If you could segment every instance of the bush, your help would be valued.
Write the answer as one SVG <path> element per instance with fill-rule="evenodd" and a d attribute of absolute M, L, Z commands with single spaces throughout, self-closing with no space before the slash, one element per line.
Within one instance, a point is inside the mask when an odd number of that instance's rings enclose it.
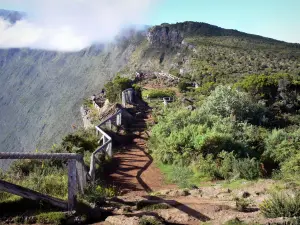
<path fill-rule="evenodd" d="M 55 152 L 68 152 L 73 153 L 84 154 L 84 152 L 91 152 L 95 151 L 98 146 L 98 142 L 99 138 L 96 135 L 93 129 L 87 130 L 81 129 L 77 131 L 69 134 L 63 138 L 60 146 L 54 149 Z"/>
<path fill-rule="evenodd" d="M 188 91 L 189 84 L 185 81 L 180 81 L 178 85 L 178 88 L 180 92 L 184 92 Z"/>
<path fill-rule="evenodd" d="M 122 91 L 132 87 L 132 81 L 128 78 L 123 78 L 119 76 L 117 76 L 113 81 L 109 82 L 106 84 L 105 85 L 106 96 L 108 100 L 112 103 L 117 102 L 121 100 L 121 96 L 120 98 Z"/>
<path fill-rule="evenodd" d="M 252 122 L 256 124 L 261 124 L 265 114 L 266 110 L 263 104 L 257 103 L 251 99 L 250 94 L 249 96 L 246 92 L 242 92 L 234 89 L 229 86 L 218 86 L 211 94 L 206 100 L 201 108 L 205 112 L 212 115 L 216 115 L 224 117 L 233 117 L 231 118 L 241 121 L 247 121 Z"/>
<path fill-rule="evenodd" d="M 239 178 L 243 179 L 252 180 L 256 179 L 260 177 L 260 171 L 259 162 L 253 158 L 252 159 L 248 158 L 244 158 L 246 159 L 238 159 L 234 161 L 233 168 L 233 174 L 237 175 Z"/>
<path fill-rule="evenodd" d="M 106 188 L 100 185 L 95 185 L 97 186 L 92 185 L 88 187 L 87 187 L 85 192 L 84 199 L 91 203 L 95 203 L 99 201 L 101 201 L 105 198 L 109 197 L 109 198 L 113 197 L 117 195 L 117 192 L 115 188 L 113 187 L 108 187 Z"/>
<path fill-rule="evenodd" d="M 149 90 L 143 91 L 143 97 L 156 98 L 170 97 L 174 97 L 175 95 L 175 91 L 168 89 L 152 89 L 154 90 Z"/>
<path fill-rule="evenodd" d="M 265 140 L 266 146 L 266 151 L 265 153 L 266 157 L 270 157 L 271 158 L 276 162 L 282 162 L 292 157 L 298 153 L 298 149 L 300 148 L 300 129 L 295 130 L 290 132 L 280 129 L 282 130 L 273 130 L 268 136 Z"/>
<path fill-rule="evenodd" d="M 49 213 L 43 213 L 38 215 L 37 218 L 37 222 L 41 224 L 51 224 L 60 225 L 65 224 L 67 219 L 67 215 L 65 213 L 61 212 L 51 212 Z"/>
<path fill-rule="evenodd" d="M 195 89 L 196 93 L 199 93 L 205 95 L 209 95 L 212 90 L 214 90 L 214 89 L 216 85 L 214 82 L 207 82 L 201 85 L 201 87 Z"/>
<path fill-rule="evenodd" d="M 237 210 L 241 212 L 247 212 L 249 209 L 249 207 L 251 203 L 248 199 L 240 198 L 235 198 L 236 206 Z"/>
<path fill-rule="evenodd" d="M 287 217 L 300 217 L 300 194 L 299 192 L 295 193 L 284 193 L 280 192 L 282 193 L 273 193 L 270 198 L 266 200 L 260 205 L 260 209 L 263 214 L 268 218 Z"/>
<path fill-rule="evenodd" d="M 288 74 L 280 73 L 269 75 L 261 74 L 263 75 L 249 75 L 245 77 L 242 81 L 236 83 L 234 86 L 242 89 L 248 92 L 257 99 L 263 99 L 267 101 L 268 105 L 273 105 L 280 108 L 283 110 L 289 110 L 299 108 L 299 102 L 298 98 L 297 91 L 299 91 L 300 85 L 298 77 L 294 77 Z"/>

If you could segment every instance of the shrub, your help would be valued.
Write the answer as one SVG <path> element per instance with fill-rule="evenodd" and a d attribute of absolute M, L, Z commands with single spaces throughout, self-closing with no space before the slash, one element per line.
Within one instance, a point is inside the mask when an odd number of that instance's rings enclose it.
<path fill-rule="evenodd" d="M 132 87 L 132 82 L 129 78 L 125 78 L 118 76 L 112 81 L 105 84 L 106 98 L 112 103 L 116 102 L 121 100 L 121 96 L 120 98 L 122 91 Z"/>
<path fill-rule="evenodd" d="M 61 212 L 51 212 L 49 213 L 43 213 L 38 215 L 37 218 L 37 222 L 41 224 L 51 224 L 60 225 L 65 224 L 67 219 L 67 215 L 65 213 Z"/>
<path fill-rule="evenodd" d="M 249 121 L 258 124 L 264 122 L 260 119 L 264 118 L 264 116 L 266 109 L 263 104 L 257 103 L 252 100 L 250 96 L 246 92 L 242 92 L 232 88 L 229 86 L 218 86 L 211 94 L 202 105 L 201 109 L 208 114 L 214 115 L 218 115 L 224 117 L 231 117 L 234 119 L 241 121 Z"/>
<path fill-rule="evenodd" d="M 139 225 L 163 225 L 164 223 L 160 221 L 161 220 L 155 218 L 149 217 L 144 216 L 144 217 L 141 218 L 139 222 Z"/>
<path fill-rule="evenodd" d="M 110 187 L 106 188 L 100 185 L 95 185 L 97 186 L 92 185 L 88 187 L 87 187 L 85 192 L 84 199 L 85 199 L 89 202 L 94 203 L 98 201 L 102 201 L 105 198 L 109 197 L 113 197 L 117 195 L 117 192 L 115 188 L 114 187 Z"/>
<path fill-rule="evenodd" d="M 209 95 L 212 90 L 214 90 L 214 89 L 216 85 L 214 82 L 208 82 L 201 85 L 201 87 L 195 89 L 196 93 L 199 93 L 205 95 Z"/>
<path fill-rule="evenodd" d="M 184 92 L 188 91 L 189 84 L 185 81 L 180 81 L 178 85 L 178 88 L 180 92 Z"/>
<path fill-rule="evenodd" d="M 163 89 L 157 90 L 159 89 L 155 89 L 151 90 L 143 91 L 143 97 L 156 98 L 171 97 L 175 96 L 175 91 L 168 89 Z"/>
<path fill-rule="evenodd" d="M 263 214 L 268 218 L 287 217 L 300 217 L 300 194 L 299 192 L 295 193 L 286 193 L 280 192 L 282 193 L 273 193 L 270 198 L 266 200 L 260 205 L 260 209 Z"/>
<path fill-rule="evenodd" d="M 281 129 L 282 130 L 273 130 L 268 136 L 265 140 L 266 146 L 266 150 L 265 154 L 266 156 L 271 158 L 276 162 L 282 162 L 292 157 L 298 153 L 298 149 L 300 148 L 300 129 L 298 129 L 294 131 L 289 132 Z"/>
<path fill-rule="evenodd" d="M 85 151 L 92 152 L 98 147 L 98 138 L 95 133 L 92 129 L 88 130 L 85 130 L 81 129 L 77 131 L 69 134 L 62 139 L 61 148 L 63 149 L 57 148 L 56 151 L 75 153 L 77 153 L 84 154 Z"/>
<path fill-rule="evenodd" d="M 252 159 L 248 158 L 244 158 L 246 159 L 240 159 L 234 160 L 233 169 L 233 174 L 237 175 L 238 177 L 242 179 L 253 180 L 259 178 L 260 174 L 260 171 L 259 162 L 253 158 Z"/>
<path fill-rule="evenodd" d="M 249 207 L 251 203 L 248 199 L 240 198 L 235 198 L 236 207 L 238 211 L 243 212 L 247 212 L 249 209 Z"/>

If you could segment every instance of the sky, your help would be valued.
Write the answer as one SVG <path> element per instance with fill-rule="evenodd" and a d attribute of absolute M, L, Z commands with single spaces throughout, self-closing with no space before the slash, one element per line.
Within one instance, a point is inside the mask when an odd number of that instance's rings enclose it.
<path fill-rule="evenodd" d="M 19 24 L 14 26 L 0 22 L 0 47 L 9 47 L 17 45 L 20 47 L 28 45 L 32 47 L 67 50 L 74 50 L 82 48 L 98 40 L 102 41 L 111 39 L 125 24 L 138 24 L 157 25 L 163 23 L 173 23 L 187 21 L 192 21 L 205 22 L 225 28 L 232 29 L 294 43 L 300 43 L 300 0 L 180 0 L 0 0 L 0 8 L 25 11 L 31 16 L 27 21 L 23 21 Z M 21 31 L 23 35 L 21 41 L 19 40 Z"/>
<path fill-rule="evenodd" d="M 163 0 L 152 9 L 151 16 L 149 20 L 151 24 L 160 24 L 164 22 L 173 23 L 187 21 L 193 21 L 204 22 L 229 29 L 235 29 L 249 33 L 260 35 L 290 42 L 295 42 L 300 43 L 300 0 L 181 0 Z"/>

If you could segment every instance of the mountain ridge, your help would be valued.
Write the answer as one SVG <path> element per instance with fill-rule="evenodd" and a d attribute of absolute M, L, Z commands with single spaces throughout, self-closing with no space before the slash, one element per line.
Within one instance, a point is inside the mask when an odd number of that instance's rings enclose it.
<path fill-rule="evenodd" d="M 79 108 L 84 98 L 86 98 L 102 89 L 104 83 L 119 73 L 125 76 L 132 76 L 137 71 L 153 72 L 158 71 L 164 71 L 183 78 L 196 81 L 201 85 L 210 82 L 228 82 L 250 74 L 256 74 L 265 73 L 270 74 L 279 72 L 300 75 L 300 46 L 284 42 L 248 34 L 203 23 L 191 22 L 172 24 L 165 24 L 152 27 L 147 30 L 138 30 L 130 29 L 119 35 L 110 43 L 94 45 L 77 52 L 60 52 L 26 48 L 0 49 L 0 80 L 3 88 L 0 100 L 0 127 L 2 131 L 0 135 L 0 151 L 31 151 L 37 148 L 41 149 L 49 147 L 67 133 L 73 130 L 72 126 L 81 127 Z"/>

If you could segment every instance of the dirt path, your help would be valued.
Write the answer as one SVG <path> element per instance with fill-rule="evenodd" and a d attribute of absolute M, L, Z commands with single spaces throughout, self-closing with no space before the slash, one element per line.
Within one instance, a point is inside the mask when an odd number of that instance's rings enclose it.
<path fill-rule="evenodd" d="M 122 151 L 114 155 L 112 163 L 111 162 L 112 167 L 110 167 L 111 174 L 107 177 L 108 182 L 113 185 L 119 189 L 122 195 L 131 196 L 141 196 L 151 192 L 166 189 L 175 188 L 175 185 L 169 185 L 165 184 L 163 176 L 159 169 L 155 165 L 151 156 L 147 152 L 147 144 L 148 134 L 146 130 L 146 126 L 147 122 L 152 121 L 151 115 L 147 112 L 144 118 L 137 119 L 135 124 L 133 124 L 132 132 L 137 133 L 136 137 L 133 141 L 133 144 L 124 147 Z"/>

